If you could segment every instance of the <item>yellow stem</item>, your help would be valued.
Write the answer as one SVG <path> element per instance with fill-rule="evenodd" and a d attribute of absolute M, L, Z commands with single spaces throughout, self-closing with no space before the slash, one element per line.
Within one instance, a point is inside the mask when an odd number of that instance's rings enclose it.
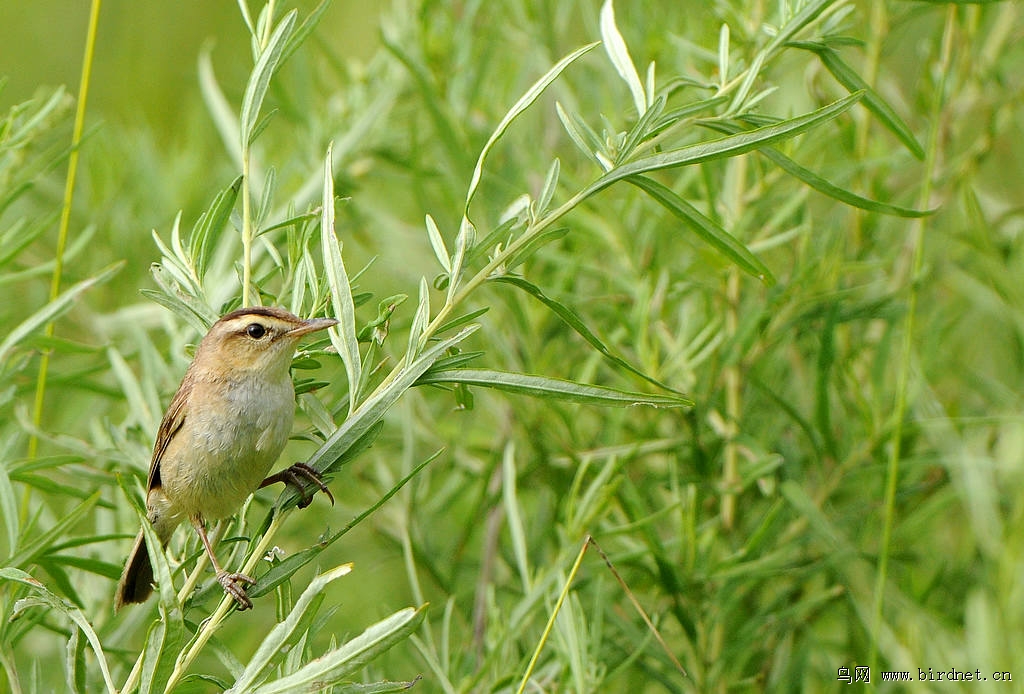
<path fill-rule="evenodd" d="M 54 268 L 48 300 L 53 301 L 59 296 L 64 264 L 64 257 L 67 240 L 79 154 L 79 147 L 84 126 L 85 113 L 94 54 L 101 0 L 93 0 L 91 7 L 79 87 L 79 93 L 74 124 L 58 234 Z M 33 410 L 33 423 L 38 430 L 42 416 L 50 352 L 47 350 L 42 353 L 37 380 Z M 33 433 L 28 444 L 28 458 L 35 458 L 38 448 L 38 438 Z M 45 325 L 44 333 L 46 337 L 53 337 L 55 324 L 51 321 Z"/>

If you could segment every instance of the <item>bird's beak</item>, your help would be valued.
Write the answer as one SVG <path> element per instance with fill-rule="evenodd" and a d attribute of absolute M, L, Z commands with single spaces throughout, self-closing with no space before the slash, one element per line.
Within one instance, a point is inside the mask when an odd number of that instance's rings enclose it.
<path fill-rule="evenodd" d="M 338 323 L 337 319 L 329 318 L 315 318 L 306 320 L 286 333 L 289 337 L 298 337 L 310 333 L 326 329 Z"/>

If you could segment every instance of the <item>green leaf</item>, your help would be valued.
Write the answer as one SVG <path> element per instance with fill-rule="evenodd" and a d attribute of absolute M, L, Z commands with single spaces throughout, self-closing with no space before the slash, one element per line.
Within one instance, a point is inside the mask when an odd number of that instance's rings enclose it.
<path fill-rule="evenodd" d="M 327 585 L 352 571 L 352 564 L 348 563 L 336 567 L 319 575 L 311 581 L 285 619 L 278 623 L 263 640 L 242 673 L 236 680 L 234 686 L 227 692 L 246 693 L 253 692 L 257 684 L 265 678 L 270 667 L 280 656 L 282 650 L 293 645 L 300 638 L 305 635 L 310 618 L 323 598 L 322 594 Z"/>
<path fill-rule="evenodd" d="M 671 190 L 650 178 L 643 176 L 632 176 L 626 180 L 643 190 L 675 216 L 689 225 L 702 239 L 724 255 L 746 272 L 770 286 L 774 284 L 775 280 L 769 268 L 746 247 L 713 220 L 707 217 Z"/>
<path fill-rule="evenodd" d="M 526 91 L 505 115 L 491 135 L 479 154 L 468 189 L 464 211 L 464 216 L 468 217 L 469 208 L 482 176 L 483 166 L 486 157 L 492 147 L 499 140 L 515 118 L 528 108 L 565 69 L 583 55 L 590 51 L 598 44 L 596 42 L 583 46 L 564 57 L 551 68 Z"/>
<path fill-rule="evenodd" d="M 490 388 L 502 391 L 542 398 L 549 398 L 590 405 L 625 407 L 643 405 L 657 407 L 685 407 L 693 405 L 692 401 L 680 396 L 670 395 L 652 395 L 534 375 L 483 369 L 455 369 L 427 372 L 418 380 L 417 384 L 460 384 Z"/>
<path fill-rule="evenodd" d="M 920 210 L 903 207 L 865 198 L 845 189 L 838 187 L 811 171 L 803 167 L 776 149 L 772 148 L 766 148 L 758 151 L 792 176 L 796 177 L 810 187 L 825 195 L 851 206 L 878 213 L 902 217 L 913 218 L 928 216 L 934 213 L 938 209 Z"/>
<path fill-rule="evenodd" d="M 589 158 L 607 171 L 608 168 L 600 155 L 602 146 L 597 136 L 579 116 L 566 112 L 560 103 L 556 101 L 556 114 L 573 143 Z"/>
<path fill-rule="evenodd" d="M 434 332 L 435 337 L 443 333 L 464 325 L 474 320 L 485 313 L 489 312 L 489 307 L 484 307 L 453 319 L 439 326 Z"/>
<path fill-rule="evenodd" d="M 452 269 L 450 255 L 446 247 L 442 236 L 434 220 L 431 215 L 427 214 L 425 220 L 429 241 L 437 259 L 444 271 L 450 275 Z"/>
<path fill-rule="evenodd" d="M 526 535 L 522 518 L 521 508 L 518 501 L 516 491 L 516 472 L 514 443 L 510 442 L 505 445 L 502 461 L 502 498 L 510 536 L 512 541 L 513 551 L 522 587 L 523 593 L 529 594 L 532 583 L 530 576 Z"/>
<path fill-rule="evenodd" d="M 596 180 L 575 197 L 582 199 L 591 196 L 616 182 L 634 175 L 658 170 L 702 163 L 735 156 L 748 152 L 791 138 L 837 117 L 858 102 L 863 93 L 857 92 L 817 110 L 776 124 L 648 156 L 613 169 Z"/>
<path fill-rule="evenodd" d="M 322 0 L 310 13 L 288 39 L 283 51 L 280 61 L 283 62 L 294 53 L 315 29 L 318 25 L 324 14 L 330 5 L 330 0 Z"/>
<path fill-rule="evenodd" d="M 275 29 L 266 46 L 260 55 L 248 81 L 242 102 L 239 124 L 243 151 L 251 144 L 257 120 L 271 79 L 282 59 L 286 45 L 296 22 L 297 10 L 292 10 L 286 14 Z"/>
<path fill-rule="evenodd" d="M 330 289 L 334 316 L 339 320 L 339 325 L 329 329 L 329 335 L 344 364 L 349 385 L 349 413 L 354 410 L 358 401 L 361 372 L 361 363 L 355 318 L 355 306 L 348 277 L 342 257 L 342 244 L 335 232 L 333 165 L 333 142 L 328 147 L 324 165 L 321 228 L 321 241 L 325 272 Z"/>
<path fill-rule="evenodd" d="M 14 554 L 18 548 L 18 540 L 20 532 L 19 515 L 15 492 L 8 474 L 7 461 L 0 461 L 0 517 L 2 515 L 7 538 L 8 555 Z M 10 450 L 10 439 L 5 442 L 4 448 Z"/>
<path fill-rule="evenodd" d="M 802 7 L 776 34 L 771 41 L 762 51 L 764 55 L 770 55 L 813 21 L 826 9 L 837 2 L 837 0 L 813 0 Z"/>
<path fill-rule="evenodd" d="M 108 692 L 115 693 L 117 689 L 112 679 L 100 640 L 95 631 L 82 610 L 55 595 L 36 579 L 27 573 L 11 566 L 0 567 L 0 579 L 17 582 L 28 586 L 36 596 L 15 602 L 13 613 L 10 618 L 15 619 L 20 612 L 29 607 L 39 605 L 66 616 L 81 630 L 89 642 L 95 654 Z"/>
<path fill-rule="evenodd" d="M 536 202 L 533 208 L 533 214 L 537 217 L 542 216 L 547 210 L 556 190 L 560 174 L 560 160 L 555 158 L 546 176 L 544 184 L 539 194 Z"/>
<path fill-rule="evenodd" d="M 180 611 L 176 606 L 171 617 L 162 599 L 158 607 L 161 618 L 151 623 L 147 636 L 145 650 L 143 655 L 139 693 L 146 694 L 162 692 L 173 671 L 176 658 L 185 640 L 185 630 Z M 170 593 L 173 595 L 173 585 Z"/>
<path fill-rule="evenodd" d="M 650 107 L 628 132 L 622 145 L 617 153 L 615 164 L 620 165 L 626 161 L 631 156 L 638 145 L 652 134 L 655 122 L 659 120 L 666 104 L 666 97 L 661 94 Z"/>
<path fill-rule="evenodd" d="M 198 60 L 198 72 L 199 84 L 203 100 L 220 137 L 232 159 L 233 163 L 240 169 L 242 164 L 242 147 L 238 137 L 239 129 L 239 123 L 235 112 L 225 96 L 214 73 L 211 56 L 212 42 L 207 42 L 200 50 Z"/>
<path fill-rule="evenodd" d="M 125 265 L 125 261 L 120 261 L 106 268 L 96 275 L 74 285 L 62 293 L 55 299 L 36 311 L 18 325 L 14 326 L 0 344 L 0 371 L 16 346 L 48 323 L 63 315 L 82 294 L 94 286 L 108 280 Z"/>
<path fill-rule="evenodd" d="M 372 661 L 406 638 L 422 623 L 425 613 L 425 606 L 418 609 L 408 608 L 399 611 L 368 628 L 359 636 L 311 661 L 297 671 L 276 681 L 267 683 L 252 690 L 252 694 L 287 694 L 298 691 L 315 691 L 340 682 Z M 235 685 L 229 692 L 249 691 Z"/>
<path fill-rule="evenodd" d="M 205 275 L 211 252 L 221 231 L 225 228 L 229 220 L 242 183 L 242 177 L 239 176 L 225 189 L 218 193 L 209 209 L 201 215 L 193 229 L 189 239 L 189 256 L 194 266 L 197 277 L 202 280 Z"/>
<path fill-rule="evenodd" d="M 52 550 L 52 546 L 66 533 L 91 511 L 93 507 L 102 495 L 102 490 L 97 490 L 60 519 L 50 528 L 36 537 L 30 542 L 22 545 L 20 549 L 3 561 L 3 565 L 19 568 L 25 567 L 36 562 L 38 558 Z"/>
<path fill-rule="evenodd" d="M 343 459 L 348 449 L 358 441 L 367 431 L 381 420 L 385 413 L 418 378 L 440 357 L 449 349 L 465 339 L 477 329 L 478 325 L 469 325 L 452 337 L 434 344 L 413 361 L 405 366 L 390 380 L 381 386 L 361 403 L 356 411 L 352 413 L 306 462 L 322 473 L 331 471 L 337 462 Z"/>
<path fill-rule="evenodd" d="M 421 276 L 419 287 L 419 298 L 416 311 L 411 326 L 408 341 L 406 357 L 407 362 L 413 361 L 422 348 L 421 338 L 430 319 L 429 287 L 425 278 Z"/>
<path fill-rule="evenodd" d="M 645 90 L 625 42 L 616 25 L 614 9 L 612 0 L 606 0 L 600 12 L 600 32 L 605 50 L 616 71 L 627 85 L 631 94 L 638 116 L 643 116 L 648 106 L 647 96 Z"/>
<path fill-rule="evenodd" d="M 920 161 L 925 157 L 924 149 L 917 141 L 913 133 L 891 106 L 851 68 L 843 61 L 835 50 L 824 44 L 815 42 L 794 42 L 789 45 L 814 52 L 839 83 L 852 92 L 864 92 L 863 105 L 877 116 L 885 127 L 893 133 Z"/>
<path fill-rule="evenodd" d="M 802 166 L 775 148 L 767 147 L 757 151 L 785 171 L 819 192 L 848 205 L 874 212 L 896 216 L 913 218 L 927 216 L 934 213 L 938 209 L 918 210 L 894 205 L 866 198 L 835 185 Z M 729 134 L 740 132 L 739 127 L 723 122 L 710 122 L 702 124 L 717 131 Z"/>
<path fill-rule="evenodd" d="M 452 259 L 447 292 L 447 302 L 451 303 L 459 283 L 467 254 L 473 247 L 476 235 L 474 226 L 467 216 L 463 216 L 455 242 L 456 247 Z"/>
<path fill-rule="evenodd" d="M 523 278 L 509 275 L 491 277 L 493 281 L 508 283 L 520 289 L 540 301 L 553 311 L 558 318 L 582 337 L 593 347 L 614 364 L 662 389 L 683 396 L 679 392 L 645 373 L 612 352 L 586 325 L 576 311 L 562 303 L 545 295 L 541 289 Z"/>

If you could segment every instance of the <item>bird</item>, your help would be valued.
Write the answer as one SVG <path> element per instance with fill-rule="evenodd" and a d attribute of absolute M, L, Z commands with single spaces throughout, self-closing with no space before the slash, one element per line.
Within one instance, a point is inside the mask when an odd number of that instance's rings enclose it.
<path fill-rule="evenodd" d="M 241 611 L 253 607 L 245 588 L 256 581 L 245 574 L 225 571 L 218 561 L 206 532 L 206 523 L 230 517 L 255 490 L 280 481 L 295 486 L 303 492 L 302 508 L 313 500 L 305 495 L 306 481 L 317 485 L 334 504 L 334 498 L 316 470 L 302 462 L 267 477 L 290 436 L 295 410 L 294 388 L 290 372 L 291 360 L 302 337 L 338 324 L 333 318 L 302 319 L 281 308 L 256 306 L 232 310 L 214 323 L 198 345 L 193 359 L 158 428 L 148 475 L 146 501 L 147 518 L 164 548 L 181 522 L 189 521 L 199 536 L 212 563 L 218 581 Z M 115 611 L 126 604 L 145 602 L 153 590 L 153 567 L 142 531 L 138 533 L 115 592 Z"/>

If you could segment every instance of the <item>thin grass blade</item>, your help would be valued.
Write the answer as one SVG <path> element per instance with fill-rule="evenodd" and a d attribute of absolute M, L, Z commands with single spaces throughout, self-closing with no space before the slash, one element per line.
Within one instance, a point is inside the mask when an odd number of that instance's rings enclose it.
<path fill-rule="evenodd" d="M 490 388 L 502 391 L 535 397 L 562 400 L 581 404 L 620 407 L 627 407 L 643 405 L 654 407 L 687 407 L 694 404 L 685 397 L 674 395 L 653 395 L 553 378 L 520 373 L 480 369 L 453 369 L 426 373 L 419 379 L 418 384 L 457 384 Z"/>

